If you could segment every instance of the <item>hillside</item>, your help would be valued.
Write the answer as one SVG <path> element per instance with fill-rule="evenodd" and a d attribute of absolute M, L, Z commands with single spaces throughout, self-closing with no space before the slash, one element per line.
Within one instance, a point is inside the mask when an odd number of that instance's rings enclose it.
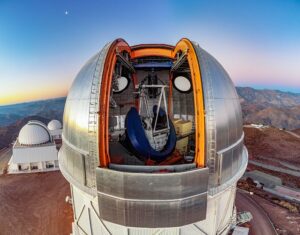
<path fill-rule="evenodd" d="M 30 174 L 0 175 L 0 202 L 0 219 L 1 235 L 18 234 L 27 235 L 48 234 L 69 235 L 71 232 L 71 226 L 73 219 L 72 206 L 64 201 L 66 197 L 71 195 L 69 184 L 58 170 L 53 172 L 36 173 Z"/>
<path fill-rule="evenodd" d="M 298 135 L 300 135 L 300 128 L 296 129 L 292 131 Z"/>
<path fill-rule="evenodd" d="M 248 149 L 249 157 L 250 160 L 259 160 L 263 161 L 267 158 L 270 159 L 282 160 L 289 163 L 300 167 L 300 139 L 290 134 L 289 132 L 275 128 L 271 128 L 273 127 L 258 129 L 259 128 L 244 127 L 245 137 L 244 142 Z"/>
<path fill-rule="evenodd" d="M 300 94 L 288 92 L 284 92 L 276 90 L 259 90 L 248 87 L 236 87 L 237 91 L 240 97 L 242 109 L 243 113 L 244 123 L 260 123 L 290 130 L 300 128 Z"/>
<path fill-rule="evenodd" d="M 244 129 L 245 137 L 244 142 L 248 150 L 249 155 L 249 159 L 248 170 L 259 170 L 264 172 L 281 178 L 284 184 L 284 185 L 295 188 L 299 188 L 300 184 L 299 177 L 289 174 L 268 169 L 266 168 L 273 167 L 279 167 L 279 168 L 299 173 L 300 165 L 300 140 L 299 136 L 295 135 L 291 132 L 282 130 L 272 127 L 258 128 L 254 128 L 250 126 L 245 126 Z M 254 165 L 251 161 L 259 162 L 266 165 L 265 168 Z"/>
<path fill-rule="evenodd" d="M 63 114 L 64 106 L 66 98 L 62 97 L 63 98 L 50 99 L 46 100 L 38 101 L 23 103 L 12 105 L 0 106 L 0 126 L 7 126 L 16 122 L 17 121 L 29 116 L 38 116 L 49 119 L 57 119 L 61 121 Z"/>

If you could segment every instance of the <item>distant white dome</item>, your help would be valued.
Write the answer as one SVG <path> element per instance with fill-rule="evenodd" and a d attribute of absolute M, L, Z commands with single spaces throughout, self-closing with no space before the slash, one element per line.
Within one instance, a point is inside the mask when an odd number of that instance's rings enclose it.
<path fill-rule="evenodd" d="M 60 121 L 57 120 L 53 120 L 49 122 L 48 125 L 48 129 L 51 130 L 57 130 L 62 128 L 62 125 Z"/>
<path fill-rule="evenodd" d="M 38 124 L 34 123 L 27 123 L 20 131 L 19 135 L 18 140 L 21 145 L 34 145 L 46 143 L 50 141 L 50 136 L 48 131 L 42 126 Z"/>

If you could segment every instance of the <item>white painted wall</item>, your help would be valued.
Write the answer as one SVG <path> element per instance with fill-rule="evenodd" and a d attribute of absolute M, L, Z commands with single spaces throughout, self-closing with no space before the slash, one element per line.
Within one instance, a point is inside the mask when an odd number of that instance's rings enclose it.
<path fill-rule="evenodd" d="M 51 144 L 51 145 L 42 146 L 38 146 L 18 147 L 14 147 L 13 150 L 13 154 L 11 159 L 11 163 L 13 164 L 26 163 L 36 162 L 51 161 L 58 160 L 57 154 L 58 154 L 55 144 Z"/>
<path fill-rule="evenodd" d="M 13 146 L 13 154 L 9 162 L 8 173 L 28 173 L 33 172 L 46 171 L 59 170 L 58 159 L 58 155 L 57 157 L 58 152 L 55 144 L 48 144 L 43 146 L 33 146 L 23 147 Z M 55 166 L 51 168 L 47 168 L 47 161 Z M 32 169 L 33 166 L 37 166 L 37 169 Z M 19 170 L 19 166 L 21 167 L 21 171 Z"/>

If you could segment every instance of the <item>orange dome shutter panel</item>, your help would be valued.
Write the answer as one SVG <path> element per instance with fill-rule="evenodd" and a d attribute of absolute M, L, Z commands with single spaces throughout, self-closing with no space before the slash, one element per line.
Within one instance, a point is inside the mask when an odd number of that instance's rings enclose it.
<path fill-rule="evenodd" d="M 99 133 L 98 131 L 99 139 L 99 157 L 100 167 L 104 167 L 107 168 L 109 164 L 110 160 L 109 155 L 109 137 L 108 133 L 109 119 L 109 100 L 111 88 L 112 78 L 117 58 L 116 57 L 116 53 L 119 52 L 126 51 L 130 54 L 130 48 L 128 44 L 122 39 L 116 39 L 112 44 L 110 48 L 106 57 L 100 87 L 101 85 L 100 91 L 101 90 L 99 101 L 100 106 L 99 111 Z"/>
<path fill-rule="evenodd" d="M 110 161 L 109 154 L 108 120 L 109 112 L 109 100 L 111 88 L 111 84 L 114 67 L 116 63 L 116 52 L 127 51 L 130 55 L 131 59 L 150 56 L 157 56 L 175 59 L 178 51 L 187 52 L 187 57 L 191 72 L 192 81 L 194 96 L 195 120 L 195 127 L 196 135 L 195 133 L 196 145 L 195 162 L 198 167 L 205 167 L 205 124 L 203 94 L 200 67 L 197 56 L 192 44 L 189 40 L 184 38 L 177 43 L 176 47 L 161 45 L 146 44 L 130 48 L 128 44 L 122 39 L 118 39 L 113 42 L 106 57 L 102 78 L 101 87 L 101 95 L 99 101 L 100 105 L 99 118 L 99 161 L 101 167 L 108 167 Z M 136 78 L 134 74 L 133 81 L 135 83 Z M 170 88 L 170 95 L 172 95 L 172 88 Z M 172 103 L 169 97 L 169 106 Z"/>
<path fill-rule="evenodd" d="M 193 88 L 194 96 L 195 120 L 195 127 L 196 147 L 195 162 L 198 167 L 205 167 L 205 122 L 203 92 L 202 86 L 202 82 L 200 68 L 200 62 L 199 62 L 195 51 L 193 45 L 189 39 L 183 38 L 177 44 L 173 52 L 172 57 L 175 58 L 177 53 L 181 51 L 182 52 L 187 53 L 187 57 L 189 64 L 191 72 Z"/>

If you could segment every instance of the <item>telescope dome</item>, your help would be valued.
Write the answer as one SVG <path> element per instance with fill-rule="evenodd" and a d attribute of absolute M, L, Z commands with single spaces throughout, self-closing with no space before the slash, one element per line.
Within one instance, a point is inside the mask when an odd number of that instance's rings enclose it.
<path fill-rule="evenodd" d="M 48 124 L 47 126 L 49 130 L 58 130 L 62 128 L 62 126 L 60 122 L 61 121 L 55 120 L 51 120 Z"/>
<path fill-rule="evenodd" d="M 50 136 L 47 130 L 42 126 L 35 123 L 29 123 L 22 127 L 22 128 L 19 133 L 18 140 L 21 145 L 37 145 L 49 142 L 50 140 Z"/>
<path fill-rule="evenodd" d="M 115 234 L 126 234 L 121 231 L 139 234 L 153 234 L 153 228 L 161 228 L 165 233 L 180 234 L 188 234 L 195 229 L 194 222 L 202 233 L 216 234 L 220 231 L 228 232 L 235 212 L 234 202 L 237 181 L 244 174 L 248 160 L 248 154 L 243 142 L 244 136 L 243 131 L 242 114 L 238 96 L 233 83 L 228 74 L 218 61 L 196 43 L 184 38 L 175 45 L 155 44 L 144 44 L 131 46 L 121 38 L 107 44 L 84 65 L 77 75 L 69 91 L 66 101 L 63 120 L 62 146 L 59 152 L 59 161 L 61 172 L 71 185 L 73 196 L 75 224 L 86 224 L 85 232 L 89 235 L 95 221 L 101 220 L 98 226 Z M 83 208 L 89 208 L 98 214 L 88 223 L 80 219 Z M 97 200 L 97 206 L 92 206 Z"/>

